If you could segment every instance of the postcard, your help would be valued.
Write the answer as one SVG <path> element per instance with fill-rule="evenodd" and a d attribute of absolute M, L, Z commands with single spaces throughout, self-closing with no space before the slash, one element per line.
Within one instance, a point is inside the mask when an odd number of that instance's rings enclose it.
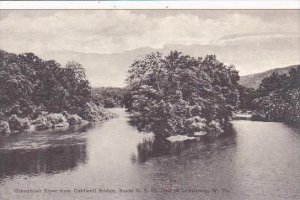
<path fill-rule="evenodd" d="M 300 199 L 300 14 L 299 9 L 172 9 L 172 5 L 180 5 L 170 1 L 166 9 L 122 9 L 123 4 L 115 9 L 22 9 L 26 2 L 16 9 L 5 9 L 11 3 L 3 4 L 0 18 L 0 200 L 46 200 L 50 199 L 65 200 L 213 200 L 263 200 Z"/>

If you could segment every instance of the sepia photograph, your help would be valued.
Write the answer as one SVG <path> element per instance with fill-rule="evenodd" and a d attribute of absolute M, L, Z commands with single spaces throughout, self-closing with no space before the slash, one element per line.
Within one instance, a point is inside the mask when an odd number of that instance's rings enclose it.
<path fill-rule="evenodd" d="M 173 9 L 65 10 L 1 10 L 0 11 L 0 200 L 210 200 L 300 200 L 300 10 L 269 9 L 265 10 L 229 10 Z"/>

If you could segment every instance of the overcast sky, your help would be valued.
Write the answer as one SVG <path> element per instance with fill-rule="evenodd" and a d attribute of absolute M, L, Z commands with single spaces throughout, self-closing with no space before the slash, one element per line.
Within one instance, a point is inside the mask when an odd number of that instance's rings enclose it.
<path fill-rule="evenodd" d="M 102 54 L 122 53 L 129 50 L 146 47 L 161 49 L 168 45 L 184 45 L 186 50 L 191 46 L 197 45 L 208 48 L 211 54 L 213 49 L 217 49 L 216 51 L 225 61 L 235 65 L 242 75 L 258 72 L 271 68 L 291 65 L 300 63 L 300 12 L 296 10 L 225 10 L 155 10 L 137 10 L 133 11 L 127 10 L 90 10 L 86 11 L 80 10 L 70 10 L 52 11 L 48 10 L 38 11 L 33 10 L 13 11 L 7 11 L 1 10 L 0 29 L 0 48 L 13 53 L 32 52 L 44 58 L 49 59 L 50 52 L 68 52 Z M 95 86 L 108 85 L 105 81 L 96 81 L 98 72 L 109 71 L 109 66 L 98 66 L 98 71 L 86 64 L 87 75 L 93 74 L 91 82 Z M 118 79 L 111 84 L 115 86 L 122 85 L 120 81 L 129 65 L 120 66 L 113 68 L 116 72 L 120 67 Z M 267 59 L 265 55 L 271 55 Z"/>

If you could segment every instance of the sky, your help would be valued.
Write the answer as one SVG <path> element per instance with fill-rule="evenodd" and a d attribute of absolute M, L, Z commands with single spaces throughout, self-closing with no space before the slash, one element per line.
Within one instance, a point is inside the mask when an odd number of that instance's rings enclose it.
<path fill-rule="evenodd" d="M 138 56 L 139 52 L 178 50 L 199 57 L 208 54 L 216 54 L 219 59 L 227 64 L 234 64 L 239 72 L 243 75 L 259 72 L 273 68 L 282 67 L 300 63 L 300 10 L 0 10 L 0 48 L 11 53 L 33 52 L 44 59 L 55 59 L 63 64 L 68 60 L 75 60 L 83 64 L 92 86 L 123 86 L 128 68 L 135 58 L 134 53 Z M 121 58 L 125 61 L 116 61 Z"/>

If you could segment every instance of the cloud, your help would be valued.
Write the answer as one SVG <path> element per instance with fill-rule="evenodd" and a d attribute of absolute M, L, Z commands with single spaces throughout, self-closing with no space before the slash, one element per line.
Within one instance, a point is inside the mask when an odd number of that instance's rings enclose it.
<path fill-rule="evenodd" d="M 218 39 L 219 42 L 223 41 L 240 40 L 247 39 L 254 38 L 252 39 L 273 38 L 292 37 L 299 37 L 299 34 L 291 32 L 292 33 L 273 33 L 268 32 L 264 33 L 254 33 L 240 34 L 226 35 Z"/>
<path fill-rule="evenodd" d="M 26 51 L 42 52 L 48 50 L 65 50 L 94 53 L 112 53 L 146 46 L 156 48 L 162 47 L 166 44 L 210 44 L 221 38 L 225 35 L 272 32 L 276 33 L 279 32 L 283 34 L 291 29 L 298 30 L 296 20 L 282 24 L 277 24 L 273 22 L 265 22 L 262 18 L 252 15 L 232 12 L 232 14 L 226 12 L 222 18 L 219 11 L 211 11 L 211 17 L 216 12 L 220 18 L 208 17 L 207 14 L 203 17 L 194 12 L 190 13 L 186 11 L 182 13 L 176 11 L 176 15 L 161 15 L 158 17 L 152 17 L 141 12 L 135 13 L 128 10 L 95 10 L 91 11 L 77 10 L 53 11 L 49 12 L 33 11 L 24 11 L 11 12 L 1 20 L 1 47 L 11 51 L 15 51 L 19 52 Z M 154 14 L 159 11 L 153 11 Z"/>
<path fill-rule="evenodd" d="M 68 60 L 76 60 L 83 64 L 91 81 L 94 86 L 109 85 L 122 85 L 128 66 L 138 54 L 143 54 L 153 50 L 167 51 L 176 49 L 181 50 L 194 56 L 204 56 L 208 54 L 215 54 L 224 62 L 236 65 L 242 74 L 254 73 L 275 67 L 282 67 L 292 64 L 300 64 L 300 25 L 299 21 L 300 13 L 296 10 L 167 10 L 133 10 L 53 10 L 16 10 L 12 11 L 2 10 L 0 17 L 0 48 L 12 53 L 32 52 L 45 59 L 56 59 L 63 63 Z M 105 77 L 111 77 L 110 81 Z"/>

